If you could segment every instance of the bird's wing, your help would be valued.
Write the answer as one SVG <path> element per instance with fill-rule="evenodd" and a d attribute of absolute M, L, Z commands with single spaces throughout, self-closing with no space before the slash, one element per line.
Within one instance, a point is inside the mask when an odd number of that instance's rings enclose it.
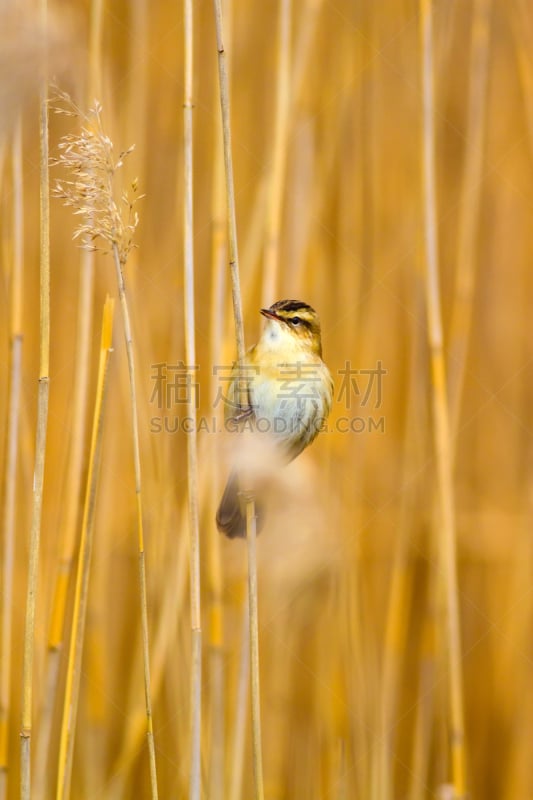
<path fill-rule="evenodd" d="M 255 413 L 251 397 L 251 384 L 253 377 L 251 374 L 251 366 L 250 357 L 254 348 L 252 347 L 247 353 L 241 367 L 238 361 L 233 364 L 232 375 L 226 399 L 224 411 L 225 421 L 229 420 L 239 422 L 253 417 Z"/>

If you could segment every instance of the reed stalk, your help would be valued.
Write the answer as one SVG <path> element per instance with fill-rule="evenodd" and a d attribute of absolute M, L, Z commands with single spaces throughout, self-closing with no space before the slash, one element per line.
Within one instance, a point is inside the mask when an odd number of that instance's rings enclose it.
<path fill-rule="evenodd" d="M 118 243 L 113 242 L 112 252 L 115 268 L 121 307 L 130 382 L 130 400 L 132 416 L 132 437 L 134 452 L 135 490 L 137 502 L 138 568 L 140 600 L 144 685 L 146 720 L 146 732 L 149 757 L 151 796 L 153 800 L 157 800 L 158 796 L 157 774 L 153 725 L 151 693 L 150 661 L 146 579 L 146 570 L 142 506 L 140 449 L 135 374 L 135 364 L 131 323 L 124 279 L 125 259 L 121 255 Z"/>
<path fill-rule="evenodd" d="M 487 82 L 489 55 L 491 0 L 475 0 L 472 20 L 468 102 L 468 116 L 465 141 L 465 161 L 461 194 L 461 207 L 459 221 L 455 295 L 451 322 L 448 364 L 449 397 L 452 438 L 456 436 L 459 421 L 472 319 L 474 294 L 476 281 L 476 249 L 480 210 L 484 155 Z"/>
<path fill-rule="evenodd" d="M 279 278 L 279 253 L 284 191 L 286 184 L 285 177 L 290 127 L 291 93 L 291 20 L 292 4 L 291 0 L 280 0 L 279 7 L 276 82 L 276 106 L 274 120 L 273 148 L 266 221 L 262 298 L 262 304 L 268 307 L 277 298 Z"/>
<path fill-rule="evenodd" d="M 190 753 L 190 774 L 189 797 L 193 800 L 199 800 L 201 795 L 202 648 L 201 606 L 200 545 L 198 491 L 197 415 L 195 394 L 189 390 L 187 398 L 187 412 L 192 422 L 191 431 L 187 437 L 187 472 L 189 515 L 190 559 L 191 646 L 192 650 L 190 698 L 191 730 Z M 193 5 L 192 0 L 184 0 L 184 102 L 183 106 L 184 122 L 184 277 L 185 342 L 187 363 L 191 369 L 196 363 L 194 289 L 194 232 L 193 209 L 193 111 L 194 49 L 193 45 L 194 27 Z"/>
<path fill-rule="evenodd" d="M 245 355 L 244 332 L 240 286 L 234 184 L 231 139 L 230 106 L 226 59 L 223 36 L 222 13 L 220 0 L 214 0 L 215 21 L 219 72 L 219 86 L 222 121 L 228 221 L 228 238 L 229 258 L 235 326 L 238 364 L 242 364 Z M 250 634 L 251 702 L 252 710 L 252 740 L 255 796 L 256 800 L 263 800 L 264 795 L 261 740 L 260 709 L 260 697 L 257 589 L 256 536 L 255 504 L 253 496 L 246 494 L 246 524 L 248 567 L 248 595 Z M 244 382 L 238 379 L 239 387 Z"/>
<path fill-rule="evenodd" d="M 35 800 L 46 797 L 47 787 L 46 771 L 51 758 L 50 750 L 61 657 L 68 605 L 68 590 L 71 578 L 73 560 L 80 520 L 80 502 L 85 454 L 85 445 L 90 367 L 90 351 L 92 326 L 95 253 L 83 248 L 80 252 L 80 278 L 78 294 L 75 371 L 73 382 L 73 408 L 64 496 L 65 502 L 63 522 L 60 528 L 59 561 L 54 587 L 45 668 L 45 684 L 47 688 L 43 700 L 36 748 L 35 771 Z M 89 104 L 101 93 L 101 45 L 103 0 L 92 0 L 91 5 L 89 40 L 89 76 L 87 98 Z"/>
<path fill-rule="evenodd" d="M 99 362 L 88 467 L 87 482 L 80 539 L 69 648 L 59 748 L 58 773 L 56 796 L 57 800 L 66 800 L 70 795 L 70 789 L 81 673 L 81 668 L 91 565 L 97 487 L 100 467 L 104 412 L 109 361 L 112 350 L 112 340 L 114 301 L 107 296 L 103 314 Z"/>
<path fill-rule="evenodd" d="M 281 206 L 281 196 L 291 184 L 299 180 L 290 174 L 294 167 L 287 171 L 286 163 L 289 141 L 289 122 L 298 104 L 305 102 L 303 90 L 308 88 L 305 78 L 312 55 L 319 15 L 324 0 L 307 0 L 305 10 L 297 27 L 298 33 L 294 48 L 294 58 L 292 58 L 289 37 L 285 32 L 292 28 L 290 9 L 280 8 L 278 19 L 278 39 L 283 50 L 283 55 L 278 51 L 278 84 L 280 71 L 286 74 L 290 84 L 276 90 L 277 104 L 283 112 L 277 116 L 281 148 L 274 146 L 274 152 L 284 151 L 281 157 L 277 159 L 283 179 L 274 192 L 274 158 L 269 173 L 265 173 L 258 183 L 251 219 L 245 232 L 242 261 L 249 266 L 243 276 L 243 295 L 247 297 L 258 280 L 257 274 L 261 267 L 268 270 L 267 262 L 271 257 L 271 251 L 279 250 L 279 238 L 275 249 L 268 245 L 269 234 L 265 234 L 265 220 L 273 220 L 275 230 L 279 230 L 281 221 L 276 222 L 274 211 Z M 292 280 L 299 291 L 305 280 L 305 271 L 302 262 L 296 262 L 297 269 L 284 271 L 284 282 Z M 268 304 L 274 291 L 274 287 L 262 291 Z M 226 44 L 228 40 L 227 12 L 224 32 Z M 308 219 L 312 217 L 312 212 L 307 212 L 305 222 L 308 229 Z M 272 202 L 276 192 L 280 199 L 280 203 Z M 302 208 L 298 203 L 297 214 L 301 216 Z M 265 258 L 260 258 L 261 251 L 265 254 Z M 267 228 L 272 227 L 272 222 L 267 223 Z M 284 223 L 290 226 L 290 212 L 289 220 Z"/>
<path fill-rule="evenodd" d="M 382 678 L 380 700 L 381 721 L 379 779 L 379 796 L 385 800 L 394 796 L 393 772 L 390 761 L 394 746 L 395 717 L 397 706 L 399 687 L 407 641 L 409 613 L 415 584 L 414 567 L 411 549 L 410 534 L 412 530 L 421 491 L 418 482 L 409 482 L 402 492 L 399 520 L 395 543 L 386 616 Z M 411 342 L 407 414 L 404 437 L 404 449 L 402 475 L 419 475 L 427 450 L 424 434 L 426 427 L 423 423 L 426 417 L 419 377 L 424 364 L 426 354 L 422 350 L 420 338 L 414 334 Z M 413 326 L 413 333 L 423 325 L 425 310 L 418 272 L 416 276 L 417 285 L 415 290 L 416 322 Z"/>
<path fill-rule="evenodd" d="M 423 623 L 420 651 L 416 711 L 414 729 L 411 768 L 408 796 L 409 800 L 424 800 L 427 796 L 427 788 L 429 780 L 430 758 L 434 720 L 434 690 L 436 678 L 435 659 L 435 619 L 431 613 L 427 613 Z"/>
<path fill-rule="evenodd" d="M 136 148 L 139 162 L 136 166 L 136 174 L 140 185 L 146 185 L 146 145 L 149 116 L 148 107 L 149 89 L 148 85 L 149 71 L 147 62 L 149 51 L 150 17 L 148 0 L 134 0 L 129 6 L 131 33 L 129 40 L 127 102 L 125 117 L 125 134 L 130 136 L 129 131 L 135 132 Z"/>
<path fill-rule="evenodd" d="M 13 198 L 12 207 L 13 251 L 11 255 L 10 296 L 10 335 L 8 425 L 5 446 L 5 463 L 3 523 L 1 614 L 0 663 L 0 799 L 7 798 L 9 755 L 9 724 L 12 685 L 11 662 L 13 616 L 13 589 L 16 519 L 16 498 L 18 451 L 20 444 L 20 412 L 23 344 L 22 309 L 24 250 L 24 199 L 22 153 L 22 124 L 20 118 L 16 124 L 11 145 Z"/>
<path fill-rule="evenodd" d="M 151 685 L 153 694 L 158 692 L 165 676 L 165 669 L 168 662 L 173 633 L 176 628 L 185 607 L 185 597 L 187 586 L 187 575 L 189 562 L 187 538 L 181 537 L 177 544 L 174 563 L 168 580 L 162 605 L 157 616 L 157 625 L 152 637 L 151 654 Z M 105 797 L 123 797 L 125 790 L 125 784 L 137 758 L 146 726 L 144 709 L 136 702 L 138 693 L 132 680 L 130 707 L 134 710 L 129 713 L 129 721 L 120 750 L 114 762 L 109 783 L 104 792 Z M 166 509 L 162 522 L 173 528 L 182 529 L 186 523 L 185 513 L 180 513 L 176 527 L 168 517 L 169 513 Z"/>
<path fill-rule="evenodd" d="M 245 354 L 244 330 L 240 284 L 239 262 L 237 234 L 231 129 L 229 85 L 228 79 L 227 58 L 224 45 L 221 0 L 213 0 L 215 20 L 219 76 L 219 88 L 222 124 L 225 174 L 226 198 L 228 221 L 228 249 L 236 343 L 238 363 L 242 362 Z"/>
<path fill-rule="evenodd" d="M 456 554 L 456 529 L 451 432 L 443 341 L 439 272 L 436 205 L 437 201 L 435 159 L 433 41 L 432 6 L 430 0 L 420 0 L 420 13 L 423 139 L 422 186 L 425 246 L 427 331 L 430 357 L 431 395 L 438 504 L 437 540 L 438 544 L 438 575 L 443 584 L 444 600 L 444 637 L 447 664 L 449 745 L 451 756 L 451 778 L 456 798 L 464 798 L 466 791 L 466 780 L 461 645 Z"/>
<path fill-rule="evenodd" d="M 54 714 L 68 605 L 68 592 L 71 576 L 74 551 L 79 523 L 79 507 L 83 473 L 87 402 L 90 364 L 89 352 L 92 323 L 92 300 L 94 261 L 94 254 L 83 250 L 80 256 L 80 286 L 79 290 L 76 371 L 74 387 L 72 429 L 73 433 L 70 442 L 66 480 L 64 521 L 60 531 L 60 555 L 54 590 L 47 649 L 45 684 L 47 688 L 44 694 L 36 748 L 35 771 L 35 800 L 45 797 L 47 785 L 46 773 L 50 758 Z"/>
<path fill-rule="evenodd" d="M 209 599 L 209 699 L 211 711 L 211 736 L 209 774 L 209 796 L 211 800 L 223 800 L 225 793 L 225 776 L 224 772 L 225 758 L 225 661 L 223 649 L 224 638 L 223 577 L 221 538 L 214 523 L 208 527 L 207 551 L 207 579 Z M 212 195 L 211 274 L 210 317 L 211 321 L 210 340 L 210 362 L 213 366 L 210 385 L 210 397 L 214 398 L 217 392 L 215 365 L 223 364 L 223 338 L 225 313 L 226 268 L 226 235 L 227 225 L 225 201 L 223 148 L 220 122 L 217 118 L 215 125 L 213 154 L 214 168 Z M 209 518 L 214 521 L 221 490 L 217 457 L 213 451 L 211 462 L 210 511 Z M 226 2 L 226 20 L 231 22 L 231 9 L 230 2 Z M 210 445 L 215 446 L 215 437 L 211 437 Z M 226 38 L 229 33 L 226 25 Z"/>
<path fill-rule="evenodd" d="M 49 171 L 48 97 L 46 51 L 45 53 L 41 80 L 39 133 L 40 143 L 40 188 L 39 192 L 40 206 L 40 294 L 39 371 L 36 439 L 28 570 L 24 634 L 23 670 L 22 679 L 20 800 L 31 800 L 31 747 L 33 691 L 33 667 L 35 647 L 35 617 L 37 600 L 43 495 L 49 396 L 50 320 L 50 226 Z M 45 35 L 47 21 L 47 0 L 40 0 L 41 31 Z"/>
<path fill-rule="evenodd" d="M 235 715 L 233 727 L 233 738 L 230 759 L 230 771 L 229 800 L 241 800 L 242 796 L 243 770 L 246 738 L 246 731 L 248 716 L 248 702 L 249 694 L 248 689 L 250 666 L 249 624 L 250 616 L 248 606 L 248 599 L 246 598 L 242 608 L 243 612 L 237 683 L 237 689 L 235 695 Z"/>
<path fill-rule="evenodd" d="M 255 800 L 263 800 L 264 796 L 263 779 L 262 749 L 261 718 L 260 687 L 259 635 L 258 628 L 258 604 L 256 538 L 256 526 L 255 503 L 252 497 L 247 499 L 246 506 L 246 523 L 248 558 L 248 582 L 250 661 L 251 690 L 252 730 L 252 741 Z"/>
<path fill-rule="evenodd" d="M 122 207 L 118 206 L 114 198 L 114 183 L 117 171 L 133 148 L 122 153 L 117 161 L 114 157 L 112 142 L 104 132 L 101 117 L 101 107 L 97 101 L 86 114 L 75 106 L 67 95 L 58 93 L 66 108 L 57 110 L 80 119 L 82 125 L 80 134 L 68 134 L 60 144 L 60 155 L 55 163 L 64 167 L 69 173 L 65 180 L 57 181 L 55 193 L 82 218 L 74 237 L 81 237 L 85 246 L 94 249 L 96 240 L 100 240 L 107 244 L 114 263 L 122 318 L 128 367 L 137 521 L 138 551 L 138 574 L 140 601 L 146 728 L 150 773 L 151 797 L 155 800 L 158 794 L 151 696 L 145 554 L 144 541 L 140 444 L 137 402 L 135 360 L 132 329 L 124 276 L 124 269 L 133 244 L 133 237 L 138 224 L 138 215 L 135 210 L 137 183 L 133 182 L 131 188 L 133 198 L 126 192 L 122 194 Z"/>
<path fill-rule="evenodd" d="M 517 50 L 517 57 L 523 98 L 530 152 L 533 152 L 533 65 L 531 59 L 530 43 L 533 27 L 530 15 L 530 9 L 527 0 L 517 0 L 513 5 L 512 16 L 512 21 Z"/>

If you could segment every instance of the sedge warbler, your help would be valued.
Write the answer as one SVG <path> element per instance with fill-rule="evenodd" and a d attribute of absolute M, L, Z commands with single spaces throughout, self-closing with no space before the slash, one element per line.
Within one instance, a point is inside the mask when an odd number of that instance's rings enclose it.
<path fill-rule="evenodd" d="M 226 421 L 230 420 L 238 428 L 249 427 L 269 436 L 282 461 L 287 463 L 297 457 L 315 438 L 326 420 L 332 404 L 333 382 L 329 371 L 322 358 L 321 333 L 319 318 L 315 310 L 305 302 L 294 300 L 281 300 L 260 312 L 266 319 L 266 324 L 259 342 L 248 350 L 242 362 L 237 362 L 233 367 L 225 408 Z M 217 528 L 230 538 L 246 536 L 246 512 L 241 506 L 241 487 L 237 472 L 233 471 L 230 475 L 216 515 Z"/>

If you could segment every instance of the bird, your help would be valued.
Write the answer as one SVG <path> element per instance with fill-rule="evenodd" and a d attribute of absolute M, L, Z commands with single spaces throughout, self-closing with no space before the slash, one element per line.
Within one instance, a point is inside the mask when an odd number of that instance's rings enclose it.
<path fill-rule="evenodd" d="M 267 321 L 259 341 L 247 351 L 242 361 L 233 365 L 229 387 L 225 401 L 225 420 L 238 429 L 246 427 L 257 435 L 267 435 L 282 463 L 289 463 L 310 445 L 324 425 L 331 408 L 333 397 L 333 379 L 322 357 L 321 327 L 317 312 L 307 302 L 285 298 L 259 311 Z M 238 473 L 235 468 L 230 474 L 216 514 L 218 530 L 229 538 L 246 537 L 246 517 Z M 263 520 L 262 510 L 256 503 L 257 529 L 261 528 Z"/>

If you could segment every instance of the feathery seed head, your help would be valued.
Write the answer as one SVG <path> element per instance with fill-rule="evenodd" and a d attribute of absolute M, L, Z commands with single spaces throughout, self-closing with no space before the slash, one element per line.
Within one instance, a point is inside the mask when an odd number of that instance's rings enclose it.
<path fill-rule="evenodd" d="M 142 196 L 136 196 L 138 185 L 136 178 L 131 185 L 131 192 L 122 192 L 120 206 L 115 199 L 115 179 L 117 171 L 123 166 L 124 160 L 133 150 L 134 145 L 120 153 L 118 159 L 114 157 L 112 140 L 104 133 L 102 122 L 102 105 L 96 100 L 86 113 L 78 107 L 66 93 L 57 90 L 55 100 L 62 104 L 53 108 L 58 113 L 79 119 L 81 126 L 79 132 L 66 134 L 59 143 L 59 156 L 52 160 L 52 166 L 62 166 L 68 175 L 65 179 L 56 181 L 53 195 L 63 200 L 64 204 L 73 208 L 74 214 L 82 218 L 72 238 L 81 238 L 83 247 L 93 250 L 99 249 L 97 242 L 101 240 L 106 244 L 105 253 L 117 248 L 121 265 L 125 264 L 129 253 L 134 245 L 133 239 L 139 220 L 135 205 Z"/>

